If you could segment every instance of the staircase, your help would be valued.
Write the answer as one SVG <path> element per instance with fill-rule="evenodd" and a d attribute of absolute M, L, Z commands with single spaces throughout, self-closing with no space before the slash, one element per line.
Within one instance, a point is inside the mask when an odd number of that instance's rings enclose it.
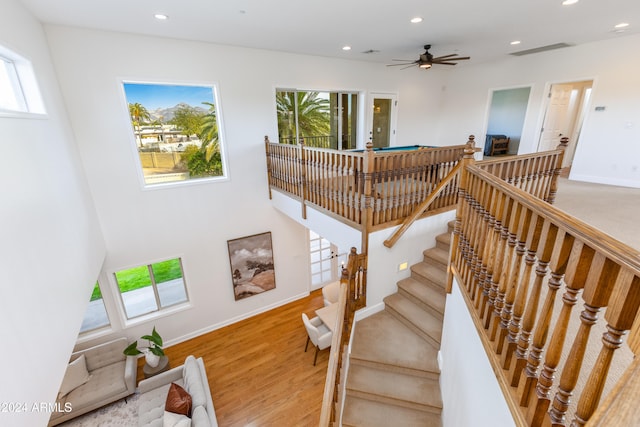
<path fill-rule="evenodd" d="M 350 357 L 342 422 L 342 426 L 388 427 L 441 426 L 442 401 L 440 392 L 437 356 L 440 346 L 445 300 L 446 271 L 453 223 L 449 223 L 449 233 L 436 236 L 436 247 L 423 251 L 423 261 L 411 267 L 411 276 L 398 282 L 398 292 L 385 298 L 385 309 L 358 322 L 355 329 Z"/>

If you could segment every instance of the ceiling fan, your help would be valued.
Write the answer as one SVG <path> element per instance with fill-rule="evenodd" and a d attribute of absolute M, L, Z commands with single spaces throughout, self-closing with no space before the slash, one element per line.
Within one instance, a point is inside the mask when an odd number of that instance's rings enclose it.
<path fill-rule="evenodd" d="M 387 66 L 405 66 L 403 69 L 416 65 L 421 68 L 428 69 L 434 64 L 443 65 L 456 65 L 458 61 L 471 59 L 468 57 L 462 57 L 455 54 L 451 54 L 437 57 L 433 57 L 429 50 L 432 46 L 428 44 L 424 46 L 425 52 L 418 57 L 420 58 L 414 61 L 408 60 L 393 59 L 393 61 L 403 61 L 396 64 L 387 64 Z"/>

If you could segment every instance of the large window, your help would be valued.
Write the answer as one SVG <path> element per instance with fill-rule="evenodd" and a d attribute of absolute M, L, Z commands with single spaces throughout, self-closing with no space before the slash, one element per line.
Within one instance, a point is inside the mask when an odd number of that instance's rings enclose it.
<path fill-rule="evenodd" d="M 279 142 L 287 144 L 298 144 L 302 141 L 306 146 L 339 149 L 351 149 L 356 148 L 356 140 L 358 121 L 358 97 L 357 93 L 289 90 L 285 89 L 277 89 L 276 96 Z"/>
<path fill-rule="evenodd" d="M 86 311 L 80 330 L 81 334 L 90 332 L 110 325 L 110 322 L 102 296 L 101 290 L 98 282 L 96 282 L 93 289 L 89 304 Z"/>
<path fill-rule="evenodd" d="M 130 319 L 171 307 L 188 301 L 181 260 L 178 258 L 168 260 L 119 271 L 115 273 L 115 277 L 127 318 Z"/>
<path fill-rule="evenodd" d="M 156 185 L 171 182 L 208 178 L 208 179 L 225 177 L 226 171 L 219 104 L 215 86 L 178 85 L 134 82 L 124 82 L 123 86 L 133 133 L 133 139 L 140 164 L 145 185 Z"/>

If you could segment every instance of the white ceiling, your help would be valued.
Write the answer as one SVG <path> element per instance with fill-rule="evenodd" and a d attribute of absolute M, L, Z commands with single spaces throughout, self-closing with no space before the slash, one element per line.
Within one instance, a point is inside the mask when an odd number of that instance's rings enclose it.
<path fill-rule="evenodd" d="M 395 0 L 326 0 L 313 2 L 306 0 L 30 0 L 21 0 L 41 22 L 89 28 L 211 42 L 222 44 L 385 63 L 395 59 L 416 60 L 426 44 L 432 44 L 431 53 L 436 56 L 454 53 L 464 56 L 471 56 L 471 60 L 461 62 L 457 67 L 504 58 L 510 53 L 558 43 L 578 44 L 623 36 L 640 32 L 640 0 L 582 0 L 573 6 L 561 6 L 561 0 Z M 616 32 L 614 26 L 622 22 L 630 24 L 623 32 Z M 167 21 L 159 21 L 153 17 L 156 12 L 170 16 Z M 423 22 L 414 25 L 408 21 L 415 16 L 423 17 Z M 353 50 L 346 52 L 340 48 L 349 44 Z M 509 45 L 514 39 L 522 42 L 516 46 Z M 368 54 L 362 52 L 372 49 L 380 52 Z M 640 54 L 640 50 L 629 54 Z"/>

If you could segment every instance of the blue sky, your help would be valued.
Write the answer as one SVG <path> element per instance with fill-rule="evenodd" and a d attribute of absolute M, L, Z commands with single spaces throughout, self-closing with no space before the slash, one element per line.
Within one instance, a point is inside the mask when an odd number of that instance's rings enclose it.
<path fill-rule="evenodd" d="M 213 96 L 213 91 L 212 87 L 202 86 L 173 85 L 146 83 L 123 83 L 128 104 L 129 103 L 141 103 L 148 111 L 152 111 L 158 108 L 166 108 L 173 107 L 177 104 L 183 102 L 195 107 L 209 108 L 202 104 L 203 101 L 215 103 Z"/>

